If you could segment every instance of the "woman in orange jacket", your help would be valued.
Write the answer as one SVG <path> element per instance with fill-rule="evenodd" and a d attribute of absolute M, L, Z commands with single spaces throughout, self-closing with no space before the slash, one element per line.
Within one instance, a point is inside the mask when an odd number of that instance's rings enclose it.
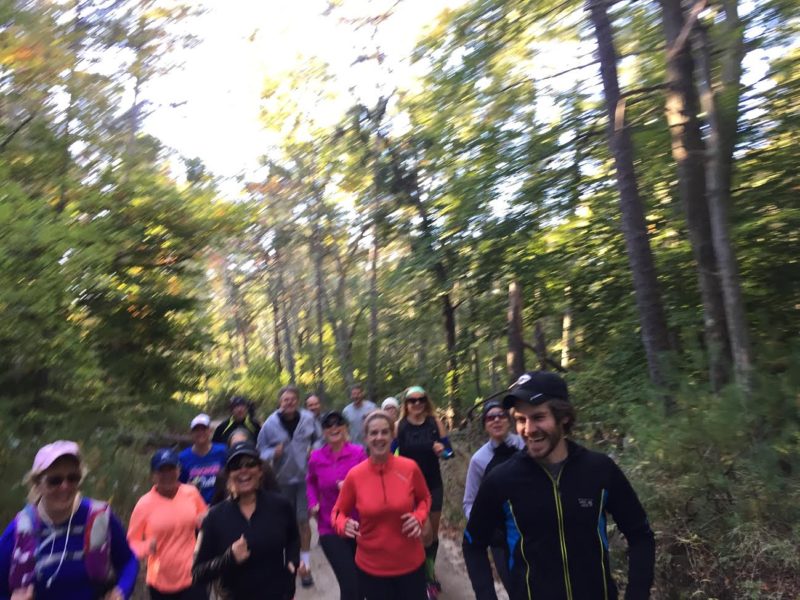
<path fill-rule="evenodd" d="M 360 588 L 367 600 L 425 600 L 427 595 L 424 569 L 425 553 L 421 539 L 422 527 L 430 511 L 431 497 L 421 471 L 413 460 L 391 454 L 391 443 L 393 436 L 393 424 L 388 414 L 382 411 L 375 411 L 366 417 L 364 428 L 369 459 L 351 469 L 344 480 L 340 494 L 332 512 L 332 521 L 338 534 L 358 540 L 355 561 L 358 569 Z M 350 516 L 354 508 L 358 514 L 358 520 Z"/>

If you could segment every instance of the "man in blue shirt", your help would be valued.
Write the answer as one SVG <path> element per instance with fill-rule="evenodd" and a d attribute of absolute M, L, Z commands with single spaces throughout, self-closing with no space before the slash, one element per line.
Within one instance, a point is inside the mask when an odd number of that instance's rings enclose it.
<path fill-rule="evenodd" d="M 191 433 L 193 445 L 181 452 L 179 456 L 181 465 L 180 482 L 189 483 L 196 486 L 207 504 L 210 504 L 215 490 L 217 475 L 223 469 L 226 459 L 227 450 L 225 444 L 211 443 L 210 417 L 202 412 L 191 421 Z"/>

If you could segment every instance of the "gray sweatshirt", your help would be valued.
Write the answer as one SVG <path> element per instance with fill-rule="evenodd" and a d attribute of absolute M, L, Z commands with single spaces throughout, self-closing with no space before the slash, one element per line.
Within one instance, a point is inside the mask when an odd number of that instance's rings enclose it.
<path fill-rule="evenodd" d="M 322 443 L 322 435 L 318 424 L 312 412 L 303 409 L 299 409 L 300 420 L 291 439 L 288 432 L 282 424 L 278 410 L 270 415 L 259 432 L 257 440 L 257 446 L 262 459 L 271 462 L 279 484 L 288 485 L 304 483 L 306 474 L 309 454 L 311 450 L 320 447 Z M 275 449 L 279 444 L 283 444 L 283 451 L 280 458 L 275 459 Z"/>

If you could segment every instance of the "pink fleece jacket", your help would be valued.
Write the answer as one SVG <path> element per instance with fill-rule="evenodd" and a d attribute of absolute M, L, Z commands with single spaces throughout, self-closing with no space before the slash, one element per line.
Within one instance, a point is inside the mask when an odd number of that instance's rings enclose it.
<path fill-rule="evenodd" d="M 337 454 L 327 445 L 312 452 L 309 459 L 306 478 L 307 486 L 307 498 L 309 508 L 319 505 L 318 522 L 319 535 L 335 534 L 331 521 L 331 513 L 339 494 L 339 487 L 347 474 L 353 467 L 366 459 L 365 449 L 360 445 L 346 442 Z"/>

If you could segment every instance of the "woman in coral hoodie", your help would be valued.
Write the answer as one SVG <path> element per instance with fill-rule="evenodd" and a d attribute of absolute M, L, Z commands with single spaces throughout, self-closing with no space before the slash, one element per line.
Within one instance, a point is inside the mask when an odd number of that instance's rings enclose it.
<path fill-rule="evenodd" d="M 410 459 L 392 455 L 393 424 L 388 414 L 382 411 L 375 411 L 366 417 L 364 426 L 369 459 L 352 468 L 347 475 L 332 513 L 332 520 L 337 533 L 357 541 L 355 560 L 358 572 L 360 591 L 367 600 L 426 600 L 426 589 L 424 565 L 425 554 L 421 538 L 422 528 L 431 507 L 431 496 L 419 467 Z M 357 510 L 358 518 L 354 518 L 352 510 Z"/>
<path fill-rule="evenodd" d="M 364 596 L 359 594 L 357 573 L 354 560 L 356 548 L 355 540 L 337 535 L 331 522 L 331 513 L 346 475 L 352 468 L 366 459 L 366 454 L 363 446 L 348 442 L 348 425 L 342 414 L 337 411 L 331 411 L 323 415 L 321 423 L 325 445 L 311 453 L 308 464 L 306 491 L 310 515 L 317 518 L 320 545 L 336 576 L 340 590 L 340 600 L 361 600 Z"/>
<path fill-rule="evenodd" d="M 193 585 L 191 571 L 197 530 L 208 509 L 196 486 L 179 482 L 180 465 L 178 453 L 171 449 L 165 448 L 156 451 L 151 460 L 151 471 L 154 487 L 139 499 L 132 512 L 127 540 L 137 557 L 147 559 L 147 569 L 146 580 L 151 600 L 206 600 L 208 596 L 203 585 Z"/>

